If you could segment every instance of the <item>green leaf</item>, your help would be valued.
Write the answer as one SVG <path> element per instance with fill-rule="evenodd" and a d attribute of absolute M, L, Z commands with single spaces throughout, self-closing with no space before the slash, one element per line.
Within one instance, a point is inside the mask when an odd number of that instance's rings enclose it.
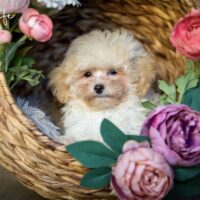
<path fill-rule="evenodd" d="M 129 138 L 129 140 L 134 140 L 140 143 L 141 142 L 147 142 L 151 143 L 151 141 L 149 137 L 147 136 L 133 135 L 127 135 Z"/>
<path fill-rule="evenodd" d="M 190 70 L 187 73 L 182 76 L 178 77 L 175 82 L 177 87 L 177 91 L 179 92 L 179 98 L 178 103 L 181 103 L 184 93 L 188 90 L 197 86 L 198 82 L 198 79 L 194 71 Z"/>
<path fill-rule="evenodd" d="M 10 68 L 8 70 L 7 74 L 6 74 L 8 82 L 10 86 L 10 89 L 13 89 L 16 84 L 22 80 L 24 80 L 28 82 L 31 86 L 35 86 L 35 85 L 39 84 L 40 80 L 40 79 L 44 77 L 42 73 L 42 71 L 39 71 L 34 69 L 28 68 L 30 67 L 26 65 L 24 66 L 18 66 Z M 22 63 L 23 58 L 20 63 Z"/>
<path fill-rule="evenodd" d="M 23 58 L 19 57 L 18 57 L 14 59 L 13 60 L 15 61 L 11 62 L 11 66 L 18 67 L 19 67 L 23 64 L 22 63 Z"/>
<path fill-rule="evenodd" d="M 167 95 L 165 94 L 161 94 L 163 95 L 159 96 L 159 103 L 160 105 L 164 105 L 171 104 L 168 102 L 167 102 L 166 98 L 167 100 Z"/>
<path fill-rule="evenodd" d="M 110 167 L 115 164 L 118 157 L 118 153 L 117 155 L 116 152 L 114 152 L 101 143 L 100 142 L 92 141 L 81 141 L 83 142 L 78 142 L 70 145 L 66 147 L 67 151 L 77 160 L 81 163 L 88 168 L 89 168 Z"/>
<path fill-rule="evenodd" d="M 119 154 L 122 152 L 122 148 L 125 142 L 129 140 L 129 139 L 121 130 L 108 120 L 106 119 L 104 119 L 101 125 L 101 130 L 100 128 L 101 135 L 105 143 L 109 146 L 115 151 Z"/>
<path fill-rule="evenodd" d="M 32 46 L 27 46 L 21 49 L 17 52 L 18 55 L 23 56 L 27 55 L 27 53 L 34 47 Z"/>
<path fill-rule="evenodd" d="M 152 102 L 148 101 L 145 101 L 141 103 L 143 107 L 147 109 L 152 110 L 156 107 Z"/>
<path fill-rule="evenodd" d="M 200 174 L 200 166 L 196 166 L 192 167 L 179 167 L 174 169 L 175 177 L 176 180 L 181 181 L 185 181 L 189 179 L 191 179 L 195 177 Z"/>
<path fill-rule="evenodd" d="M 192 109 L 197 111 L 200 112 L 200 82 L 197 86 L 197 87 L 189 89 L 184 95 L 181 103 L 184 104 L 185 104 L 192 108 Z"/>
<path fill-rule="evenodd" d="M 15 53 L 16 53 L 17 49 L 25 43 L 26 38 L 25 36 L 21 38 L 21 39 L 14 43 L 11 43 L 5 44 L 5 59 L 4 57 L 5 72 L 7 72 L 8 68 L 10 63 L 14 57 Z"/>
<path fill-rule="evenodd" d="M 185 60 L 186 66 L 186 73 L 191 70 L 195 70 L 195 67 L 194 62 L 186 58 L 183 60 Z"/>
<path fill-rule="evenodd" d="M 108 167 L 104 168 L 100 168 L 94 169 L 89 172 L 85 175 L 81 181 L 80 185 L 83 187 L 89 188 L 92 189 L 99 189 L 104 188 L 108 186 L 109 186 L 110 182 L 111 174 L 111 168 L 107 168 Z"/>
<path fill-rule="evenodd" d="M 4 62 L 3 64 L 4 61 L 5 53 L 3 44 L 0 44 L 0 72 L 5 70 L 3 70 L 4 68 Z"/>
<path fill-rule="evenodd" d="M 31 66 L 35 64 L 35 60 L 33 58 L 29 57 L 23 57 L 22 61 L 22 65 L 27 65 L 30 69 Z"/>
<path fill-rule="evenodd" d="M 200 178 L 199 176 L 195 178 L 188 181 L 182 182 L 175 182 L 175 184 L 173 189 L 174 191 L 177 195 L 178 196 L 189 198 L 194 197 L 200 195 Z"/>
<path fill-rule="evenodd" d="M 31 68 L 34 63 L 35 65 L 35 60 L 33 58 L 29 57 L 16 57 L 16 55 L 10 64 L 11 69 L 12 68 L 16 68 L 14 69 L 19 68 L 25 66 L 29 68 Z M 16 69 L 19 70 L 21 69 Z"/>
<path fill-rule="evenodd" d="M 159 80 L 158 83 L 159 85 L 159 89 L 165 93 L 166 97 L 165 101 L 166 100 L 168 103 L 172 103 L 171 104 L 176 102 L 176 88 L 174 84 L 168 84 L 164 81 L 163 80 Z"/>
<path fill-rule="evenodd" d="M 193 61 L 193 63 L 195 67 L 195 69 L 194 70 L 199 80 L 200 80 L 200 62 L 198 61 Z"/>

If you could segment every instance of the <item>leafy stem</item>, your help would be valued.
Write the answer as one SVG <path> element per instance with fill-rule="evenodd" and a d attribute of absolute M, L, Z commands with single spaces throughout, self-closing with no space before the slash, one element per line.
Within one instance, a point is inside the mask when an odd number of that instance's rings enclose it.
<path fill-rule="evenodd" d="M 19 80 L 15 81 L 10 87 L 10 91 L 11 90 L 21 81 Z"/>
<path fill-rule="evenodd" d="M 8 70 L 8 66 L 9 68 L 10 63 L 14 57 L 16 52 L 18 48 L 24 44 L 26 39 L 27 39 L 27 36 L 23 35 L 25 36 L 22 37 L 15 43 L 6 44 L 5 47 L 5 55 L 3 70 L 6 73 Z"/>
<path fill-rule="evenodd" d="M 187 72 L 183 75 L 179 77 L 176 79 L 175 83 L 171 84 L 169 84 L 162 80 L 159 81 L 159 87 L 160 89 L 163 93 L 160 98 L 160 104 L 176 104 L 176 103 L 180 104 L 186 91 L 197 86 L 199 80 L 197 76 L 197 73 L 193 70 L 195 69 L 188 68 Z"/>

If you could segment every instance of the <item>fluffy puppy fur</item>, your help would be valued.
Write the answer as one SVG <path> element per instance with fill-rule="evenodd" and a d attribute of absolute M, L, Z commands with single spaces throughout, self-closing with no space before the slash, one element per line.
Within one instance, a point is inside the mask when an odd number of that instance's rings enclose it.
<path fill-rule="evenodd" d="M 139 134 L 141 126 L 145 117 L 144 110 L 140 104 L 140 97 L 145 95 L 155 78 L 155 73 L 152 59 L 144 49 L 141 43 L 135 39 L 131 33 L 125 30 L 121 29 L 112 32 L 107 30 L 103 31 L 95 30 L 76 39 L 72 43 L 62 64 L 51 72 L 49 84 L 51 86 L 53 94 L 57 97 L 59 101 L 65 104 L 62 110 L 63 114 L 63 121 L 65 133 L 61 140 L 62 143 L 68 144 L 72 142 L 83 140 L 96 140 L 101 141 L 100 132 L 100 124 L 105 117 L 110 120 L 126 133 L 130 133 Z"/>

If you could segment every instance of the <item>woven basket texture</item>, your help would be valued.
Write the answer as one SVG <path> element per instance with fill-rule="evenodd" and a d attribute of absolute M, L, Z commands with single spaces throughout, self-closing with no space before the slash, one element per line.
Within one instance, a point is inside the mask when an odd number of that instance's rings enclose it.
<path fill-rule="evenodd" d="M 197 3 L 193 0 L 108 0 L 82 0 L 82 7 L 77 8 L 71 7 L 67 7 L 53 16 L 54 24 L 54 35 L 52 40 L 45 44 L 41 44 L 35 47 L 32 54 L 37 60 L 37 66 L 42 69 L 47 73 L 54 67 L 61 62 L 71 40 L 77 36 L 95 28 L 99 28 L 103 29 L 107 28 L 112 29 L 120 26 L 128 29 L 134 33 L 135 37 L 141 41 L 149 52 L 157 58 L 158 66 L 158 76 L 167 78 L 170 81 L 183 71 L 183 60 L 173 49 L 168 39 L 172 28 L 177 19 L 190 11 L 193 7 L 197 7 Z M 24 185 L 49 199 L 111 199 L 117 199 L 111 195 L 109 190 L 88 190 L 79 186 L 80 179 L 87 170 L 76 161 L 65 151 L 65 147 L 52 141 L 39 132 L 33 123 L 23 115 L 23 114 L 17 107 L 9 90 L 3 73 L 0 73 L 0 164 L 14 174 Z"/>

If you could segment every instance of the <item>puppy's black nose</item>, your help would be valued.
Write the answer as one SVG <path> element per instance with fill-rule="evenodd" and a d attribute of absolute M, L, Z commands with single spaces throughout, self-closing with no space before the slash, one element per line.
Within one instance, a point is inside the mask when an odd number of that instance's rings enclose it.
<path fill-rule="evenodd" d="M 94 89 L 97 94 L 101 94 L 103 91 L 105 87 L 103 86 L 105 85 L 100 84 L 96 84 L 98 85 L 95 85 Z"/>

